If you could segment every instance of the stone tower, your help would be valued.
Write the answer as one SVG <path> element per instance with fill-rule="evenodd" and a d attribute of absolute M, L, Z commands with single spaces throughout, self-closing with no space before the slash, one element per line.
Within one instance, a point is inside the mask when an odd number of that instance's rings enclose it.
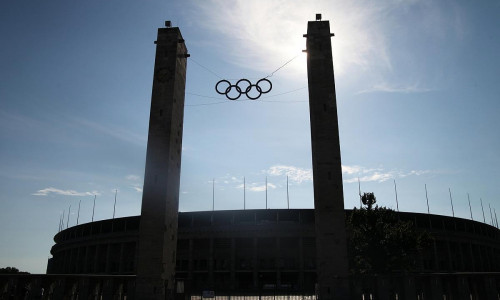
<path fill-rule="evenodd" d="M 166 28 L 159 28 L 156 44 L 156 53 L 154 71 L 146 161 L 137 260 L 136 299 L 173 299 L 174 294 L 178 212 L 183 123 L 187 56 L 187 50 L 179 28 L 170 27 L 170 22 L 166 21 Z"/>
<path fill-rule="evenodd" d="M 343 188 L 339 134 L 332 54 L 330 26 L 328 21 L 320 21 L 321 16 L 317 15 L 318 20 L 308 22 L 307 38 L 306 45 L 310 115 L 312 155 L 315 216 L 317 267 L 317 292 L 320 300 L 335 299 L 349 299 L 348 268 L 343 192 Z"/>

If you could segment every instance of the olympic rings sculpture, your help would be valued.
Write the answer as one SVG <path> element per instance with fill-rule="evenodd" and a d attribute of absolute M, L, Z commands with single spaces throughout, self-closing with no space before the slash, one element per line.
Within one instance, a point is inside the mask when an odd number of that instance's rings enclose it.
<path fill-rule="evenodd" d="M 256 82 L 256 84 L 252 84 L 250 80 L 246 79 L 241 79 L 236 82 L 236 84 L 231 84 L 231 82 L 227 80 L 221 80 L 216 84 L 215 89 L 218 94 L 224 95 L 230 100 L 236 100 L 241 97 L 242 94 L 246 95 L 249 99 L 254 100 L 258 99 L 263 94 L 270 92 L 272 88 L 272 82 L 264 77 Z M 259 85 L 262 83 L 266 83 L 270 86 L 265 90 Z M 234 94 L 230 94 L 234 87 Z M 256 92 L 251 93 L 254 89 Z M 224 85 L 228 86 L 224 89 Z"/>

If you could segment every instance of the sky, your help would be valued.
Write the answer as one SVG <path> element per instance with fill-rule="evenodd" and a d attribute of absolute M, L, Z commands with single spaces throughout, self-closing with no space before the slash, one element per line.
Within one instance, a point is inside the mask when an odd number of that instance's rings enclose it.
<path fill-rule="evenodd" d="M 91 222 L 94 197 L 96 198 L 94 221 L 112 218 L 116 193 L 116 217 L 139 215 L 141 202 L 157 29 L 167 20 L 180 29 L 190 54 L 187 70 L 180 199 L 180 211 L 247 209 L 264 209 L 267 182 L 268 208 L 287 208 L 286 180 L 289 176 L 289 208 L 313 208 L 313 199 L 306 61 L 304 34 L 317 13 L 330 22 L 333 52 L 343 170 L 345 208 L 359 207 L 358 178 L 362 192 L 374 192 L 379 205 L 410 212 L 427 213 L 426 187 L 430 213 L 471 219 L 483 222 L 482 200 L 486 224 L 500 207 L 497 193 L 500 140 L 500 54 L 500 1 L 430 0 L 218 1 L 98 0 L 78 1 L 49 0 L 45 1 L 0 1 L 0 267 L 10 266 L 33 273 L 43 273 L 63 214 L 65 227 Z M 258 100 L 229 101 L 214 91 L 218 80 L 248 78 L 254 81 L 272 74 L 273 89 Z M 243 202 L 243 178 L 247 202 Z"/>

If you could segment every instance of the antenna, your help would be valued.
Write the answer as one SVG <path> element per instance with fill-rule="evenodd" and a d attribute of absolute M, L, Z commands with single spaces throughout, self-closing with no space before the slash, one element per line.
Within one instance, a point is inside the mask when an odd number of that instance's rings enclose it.
<path fill-rule="evenodd" d="M 115 194 L 114 205 L 113 216 L 113 220 L 115 217 L 116 202 L 117 198 L 117 189 L 115 189 Z"/>
<path fill-rule="evenodd" d="M 215 180 L 213 177 L 213 186 L 212 193 L 213 191 L 212 195 L 213 193 L 212 205 L 213 203 L 212 208 L 213 212 L 214 211 L 215 199 Z"/>
<path fill-rule="evenodd" d="M 69 216 L 70 218 L 71 204 L 69 207 L 69 210 L 67 218 L 66 228 L 70 227 L 69 226 Z M 491 212 L 491 209 L 490 210 Z"/>
<path fill-rule="evenodd" d="M 483 208 L 482 198 L 480 198 L 481 205 L 483 217 L 483 223 L 487 223 L 485 221 L 484 206 Z"/>
<path fill-rule="evenodd" d="M 427 204 L 428 214 L 430 214 L 429 203 L 428 194 L 426 184 L 424 184 L 426 195 Z"/>
<path fill-rule="evenodd" d="M 472 219 L 473 221 L 473 218 L 471 206 L 469 193 L 467 193 L 468 198 L 468 202 L 470 210 L 471 221 Z"/>
<path fill-rule="evenodd" d="M 360 200 L 360 210 L 362 207 L 362 202 L 361 198 L 362 198 L 360 186 L 360 180 L 358 176 L 358 188 Z"/>
<path fill-rule="evenodd" d="M 287 177 L 287 205 L 288 209 L 290 209 L 289 202 L 289 189 L 288 174 Z"/>
<path fill-rule="evenodd" d="M 268 197 L 267 192 L 268 185 L 267 182 L 267 177 L 266 175 L 265 188 L 265 193 L 266 207 L 267 210 L 268 206 L 268 199 L 267 195 Z"/>
<path fill-rule="evenodd" d="M 495 220 L 496 222 L 496 226 L 498 229 L 498 222 L 496 213 L 496 209 L 494 209 Z"/>
<path fill-rule="evenodd" d="M 246 208 L 246 184 L 245 177 L 243 178 L 244 180 L 243 186 L 244 192 L 244 196 L 243 194 L 244 198 L 244 211 Z"/>
<path fill-rule="evenodd" d="M 92 217 L 92 221 L 93 223 L 94 219 L 95 205 L 96 195 L 94 195 L 93 210 Z"/>
<path fill-rule="evenodd" d="M 80 211 L 81 199 L 79 202 L 78 213 L 77 217 L 77 221 L 76 225 L 80 224 L 79 223 L 79 215 Z"/>
<path fill-rule="evenodd" d="M 454 210 L 452 198 L 451 191 L 450 187 L 449 189 L 450 201 L 451 202 L 452 212 L 453 217 L 455 217 L 454 214 Z"/>
<path fill-rule="evenodd" d="M 399 212 L 398 198 L 397 193 L 397 188 L 395 179 L 394 178 L 394 183 L 395 195 L 397 207 L 397 211 Z"/>

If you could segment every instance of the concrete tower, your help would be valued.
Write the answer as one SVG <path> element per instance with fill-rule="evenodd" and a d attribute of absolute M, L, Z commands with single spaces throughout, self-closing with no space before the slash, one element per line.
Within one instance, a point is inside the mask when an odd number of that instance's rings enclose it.
<path fill-rule="evenodd" d="M 170 27 L 170 22 L 166 21 L 166 28 L 159 28 L 156 44 L 156 51 L 150 117 L 141 216 L 139 241 L 137 259 L 136 299 L 173 299 L 174 294 L 177 230 L 182 140 L 187 57 L 189 56 L 179 29 Z"/>
<path fill-rule="evenodd" d="M 320 21 L 321 16 L 317 14 L 317 21 L 308 21 L 307 39 L 306 43 L 310 115 L 313 175 L 317 260 L 317 272 L 318 292 L 320 300 L 333 299 L 349 299 L 348 271 L 348 259 L 347 255 L 341 162 L 335 87 L 332 54 L 330 27 L 328 21 Z"/>

